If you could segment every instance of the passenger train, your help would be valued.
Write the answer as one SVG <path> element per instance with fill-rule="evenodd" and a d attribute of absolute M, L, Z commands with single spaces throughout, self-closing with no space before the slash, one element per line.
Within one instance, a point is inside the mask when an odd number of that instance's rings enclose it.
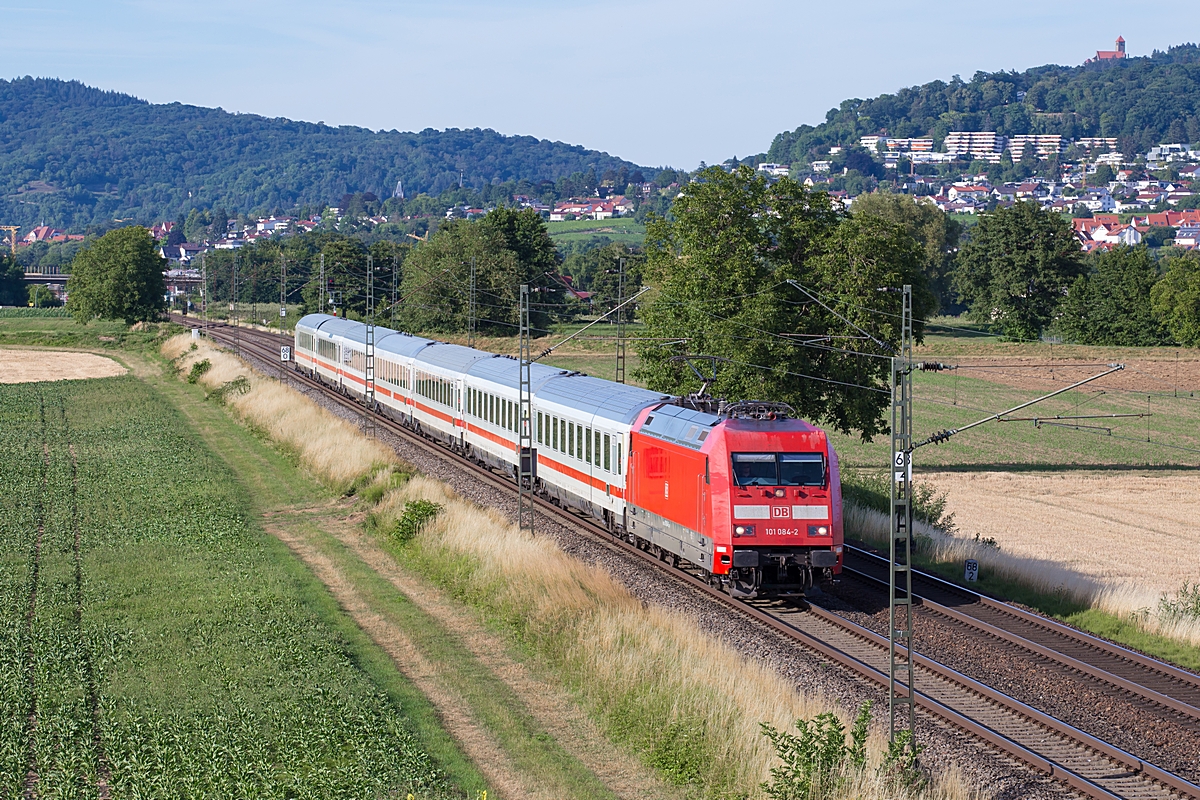
<path fill-rule="evenodd" d="M 776 403 L 701 403 L 535 363 L 530 368 L 532 438 L 535 490 L 558 504 L 580 510 L 603 522 L 608 530 L 660 558 L 700 569 L 712 584 L 737 597 L 797 595 L 842 571 L 843 523 L 838 459 L 825 433 Z M 375 327 L 374 393 L 378 411 L 474 460 L 516 477 L 519 451 L 520 362 L 514 358 Z M 314 314 L 303 317 L 295 328 L 294 359 L 298 370 L 361 400 L 366 394 L 366 325 L 343 318 Z"/>

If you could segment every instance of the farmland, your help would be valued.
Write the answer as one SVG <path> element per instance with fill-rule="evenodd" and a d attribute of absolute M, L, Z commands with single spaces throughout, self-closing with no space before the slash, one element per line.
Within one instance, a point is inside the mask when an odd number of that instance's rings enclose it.
<path fill-rule="evenodd" d="M 252 502 L 245 489 L 161 394 L 132 376 L 65 383 L 0 386 L 0 653 L 3 705 L 0 726 L 0 795 L 15 796 L 33 790 L 40 797 L 111 796 L 365 796 L 410 791 L 423 798 L 450 792 L 443 768 L 427 752 L 439 748 L 437 733 L 413 722 L 425 702 L 385 668 L 369 642 L 342 619 L 328 597 L 287 551 L 252 522 Z"/>

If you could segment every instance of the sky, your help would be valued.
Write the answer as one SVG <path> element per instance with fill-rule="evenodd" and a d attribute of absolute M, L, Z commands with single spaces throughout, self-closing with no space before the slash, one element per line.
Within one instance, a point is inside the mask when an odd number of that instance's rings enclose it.
<path fill-rule="evenodd" d="M 613 0 L 587 2 L 556 0 L 365 2 L 361 0 L 265 2 L 259 0 L 188 2 L 134 0 L 20 0 L 3 10 L 5 43 L 0 50 L 0 77 L 55 77 L 128 93 L 156 103 L 179 102 L 241 112 L 379 129 L 482 128 L 579 144 L 645 165 L 685 168 L 765 152 L 778 132 L 823 121 L 826 112 L 848 97 L 864 98 L 957 74 L 1026 68 L 1047 63 L 1078 64 L 1123 35 L 1133 56 L 1187 41 L 1188 27 L 1169 23 L 1192 20 L 1191 5 L 1171 0 L 1154 4 L 1152 14 L 1116 0 L 1008 0 L 1004 3 L 769 0 Z"/>

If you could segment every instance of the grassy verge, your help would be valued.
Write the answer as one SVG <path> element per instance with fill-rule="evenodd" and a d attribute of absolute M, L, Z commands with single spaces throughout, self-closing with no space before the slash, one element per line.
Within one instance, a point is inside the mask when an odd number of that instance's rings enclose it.
<path fill-rule="evenodd" d="M 0 659 L 6 666 L 31 661 L 32 680 L 5 687 L 3 792 L 16 795 L 25 779 L 24 744 L 38 753 L 39 795 L 53 795 L 80 781 L 106 784 L 119 796 L 176 793 L 199 795 L 324 796 L 414 792 L 418 797 L 446 795 L 452 788 L 441 772 L 469 774 L 471 769 L 435 743 L 434 718 L 358 631 L 346 623 L 321 587 L 281 546 L 250 522 L 254 500 L 163 396 L 133 376 L 64 384 L 0 387 L 2 513 L 0 532 L 2 629 Z M 50 507 L 43 526 L 44 569 L 33 569 L 38 515 Z M 75 500 L 79 509 L 79 566 L 71 562 Z M 231 452 L 255 453 L 253 436 L 227 443 Z M 37 601 L 32 625 L 21 625 L 35 588 Z M 78 494 L 72 498 L 71 453 L 77 454 Z M 24 717 L 36 707 L 38 724 L 27 733 Z M 238 426 L 226 420 L 226 438 L 236 440 Z M 263 454 L 259 445 L 257 460 L 269 464 L 280 456 Z M 30 738 L 12 747 L 14 731 Z M 447 758 L 436 764 L 430 751 Z"/>
<path fill-rule="evenodd" d="M 602 570 L 586 567 L 544 541 L 516 529 L 497 514 L 459 500 L 445 485 L 419 477 L 386 492 L 368 521 L 387 551 L 403 566 L 423 575 L 467 605 L 475 608 L 569 687 L 612 739 L 626 746 L 669 781 L 700 797 L 759 797 L 777 756 L 758 728 L 762 722 L 786 730 L 794 720 L 825 712 L 849 716 L 822 697 L 805 695 L 769 669 L 749 661 L 678 614 L 642 605 Z M 883 753 L 882 735 L 873 734 L 871 769 L 827 796 L 908 796 L 907 792 L 863 776 L 875 774 Z M 953 777 L 926 790 L 925 796 L 965 796 L 970 793 Z M 409 524 L 420 503 L 437 503 L 441 511 L 422 525 Z"/>

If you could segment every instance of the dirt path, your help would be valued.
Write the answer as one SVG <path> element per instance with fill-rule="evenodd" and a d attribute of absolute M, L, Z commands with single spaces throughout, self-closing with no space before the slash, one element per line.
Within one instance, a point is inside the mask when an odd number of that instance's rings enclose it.
<path fill-rule="evenodd" d="M 467 704 L 457 695 L 443 686 L 436 666 L 428 661 L 404 632 L 385 617 L 372 609 L 362 596 L 331 560 L 310 543 L 304 535 L 296 530 L 299 519 L 274 517 L 265 524 L 266 530 L 284 542 L 317 576 L 361 629 L 383 648 L 401 670 L 437 709 L 447 729 L 481 771 L 494 789 L 509 798 L 552 798 L 527 784 L 518 774 L 509 757 L 490 735 L 466 713 Z"/>
<path fill-rule="evenodd" d="M 445 666 L 431 660 L 400 626 L 374 606 L 325 550 L 311 539 L 311 524 L 335 539 L 447 633 L 454 637 L 477 661 L 517 695 L 537 724 L 615 796 L 632 800 L 680 797 L 634 758 L 613 746 L 561 688 L 536 676 L 526 666 L 508 656 L 506 642 L 483 627 L 470 612 L 427 583 L 401 569 L 392 558 L 362 532 L 344 504 L 307 509 L 289 509 L 265 514 L 265 529 L 285 543 L 312 570 L 359 627 L 375 641 L 437 709 L 445 727 L 484 774 L 494 790 L 509 798 L 562 798 L 561 790 L 540 786 L 538 776 L 526 774 L 490 731 L 477 719 L 469 701 L 450 686 Z"/>
<path fill-rule="evenodd" d="M 341 520 L 329 530 L 368 565 L 411 601 L 459 638 L 479 660 L 523 698 L 534 717 L 563 747 L 577 758 L 619 797 L 634 799 L 676 796 L 635 760 L 612 745 L 595 725 L 572 701 L 569 695 L 559 687 L 537 677 L 526 666 L 507 656 L 505 643 L 481 625 L 474 616 L 437 589 L 407 573 L 369 537 L 347 520 Z"/>

